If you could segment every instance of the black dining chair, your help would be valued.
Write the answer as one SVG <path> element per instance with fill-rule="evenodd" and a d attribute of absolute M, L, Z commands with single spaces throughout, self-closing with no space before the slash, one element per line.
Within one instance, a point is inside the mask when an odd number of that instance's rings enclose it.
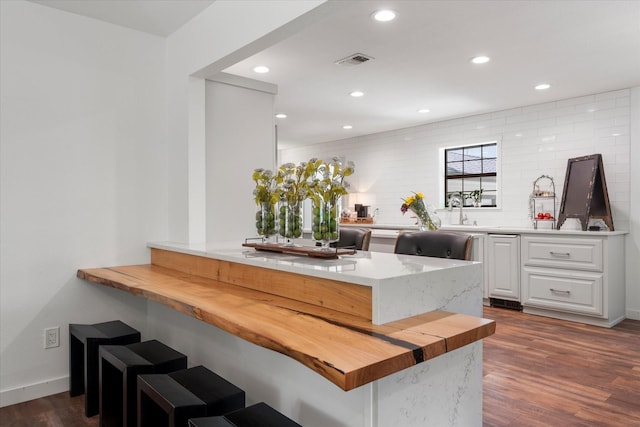
<path fill-rule="evenodd" d="M 471 260 L 471 253 L 472 235 L 462 232 L 446 231 L 438 230 L 436 231 L 408 232 L 399 234 L 395 244 L 394 253 L 399 254 L 414 255 L 465 260 Z"/>
<path fill-rule="evenodd" d="M 340 236 L 338 241 L 331 244 L 332 247 L 339 248 L 355 249 L 357 250 L 368 251 L 371 238 L 371 229 L 362 228 L 342 227 L 340 230 Z"/>

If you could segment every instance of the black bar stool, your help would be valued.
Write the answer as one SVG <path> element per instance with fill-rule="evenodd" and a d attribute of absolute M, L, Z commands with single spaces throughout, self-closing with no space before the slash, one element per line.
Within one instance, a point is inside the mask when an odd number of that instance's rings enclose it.
<path fill-rule="evenodd" d="M 197 366 L 192 368 L 182 370 L 163 375 L 153 374 L 139 375 L 137 383 L 138 415 L 138 427 L 177 426 L 186 427 L 190 418 L 220 415 L 245 407 L 245 392 L 233 384 L 203 366 Z"/>
<path fill-rule="evenodd" d="M 69 324 L 70 366 L 70 396 L 75 396 L 85 393 L 85 416 L 90 417 L 97 414 L 99 410 L 99 345 L 125 345 L 140 342 L 141 338 L 140 332 L 124 323 L 118 320 L 90 325 L 74 324 Z"/>
<path fill-rule="evenodd" d="M 137 399 L 136 395 L 137 381 L 137 374 L 163 374 L 187 368 L 187 356 L 156 340 L 151 340 L 124 346 L 105 345 L 101 346 L 99 351 L 100 355 L 99 381 L 100 385 L 99 401 L 100 427 L 131 427 L 137 424 Z"/>
<path fill-rule="evenodd" d="M 231 412 L 221 416 L 198 418 L 193 418 L 189 420 L 189 427 L 254 427 L 258 426 L 263 427 L 303 427 L 263 402 L 251 405 L 251 406 Z"/>

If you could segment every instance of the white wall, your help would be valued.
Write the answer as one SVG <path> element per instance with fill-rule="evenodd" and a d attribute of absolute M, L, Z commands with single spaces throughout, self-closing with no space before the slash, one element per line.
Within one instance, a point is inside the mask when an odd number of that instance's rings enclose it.
<path fill-rule="evenodd" d="M 627 316 L 640 319 L 640 273 L 637 269 L 639 208 L 636 200 L 631 211 L 630 196 L 637 200 L 640 186 L 640 179 L 631 179 L 631 165 L 636 165 L 633 171 L 636 177 L 640 157 L 637 149 L 640 139 L 636 125 L 632 143 L 631 110 L 638 114 L 638 89 L 615 91 L 450 120 L 387 132 L 280 151 L 279 162 L 299 162 L 314 157 L 344 156 L 355 162 L 356 172 L 351 179 L 351 192 L 365 192 L 373 195 L 373 209 L 378 208 L 379 212 L 376 222 L 380 224 L 413 224 L 412 220 L 400 212 L 401 199 L 416 190 L 424 193 L 429 203 L 437 207 L 441 191 L 439 166 L 441 148 L 497 140 L 501 142 L 502 206 L 496 209 L 464 209 L 471 223 L 475 220 L 482 225 L 529 226 L 528 199 L 534 180 L 544 173 L 553 177 L 558 195 L 558 211 L 568 158 L 598 153 L 602 153 L 606 180 L 615 229 L 633 231 L 626 239 L 636 244 L 627 252 Z M 457 223 L 456 213 L 439 210 L 443 223 Z M 563 228 L 580 228 L 576 220 L 568 218 Z"/>
<path fill-rule="evenodd" d="M 206 228 L 207 242 L 233 241 L 241 242 L 243 237 L 255 237 L 255 213 L 256 207 L 251 196 L 256 184 L 250 178 L 255 167 L 275 170 L 275 127 L 273 110 L 274 94 L 213 81 L 206 81 L 206 168 L 207 174 L 206 209 Z M 220 171 L 225 171 L 224 176 L 220 176 Z"/>
<path fill-rule="evenodd" d="M 167 239 L 167 194 L 164 77 L 165 39 L 23 1 L 2 1 L 0 33 L 1 152 L 0 291 L 1 295 L 0 368 L 1 406 L 68 389 L 68 324 L 121 319 L 144 330 L 146 305 L 119 292 L 93 285 L 75 278 L 77 268 L 147 262 L 146 241 Z M 60 326 L 61 347 L 43 350 L 43 328 Z"/>

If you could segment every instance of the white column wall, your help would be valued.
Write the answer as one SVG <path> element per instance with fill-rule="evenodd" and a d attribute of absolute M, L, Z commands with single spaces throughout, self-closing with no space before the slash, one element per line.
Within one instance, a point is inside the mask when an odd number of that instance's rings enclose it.
<path fill-rule="evenodd" d="M 256 236 L 255 219 L 255 204 L 251 195 L 255 186 L 251 178 L 253 170 L 258 167 L 274 170 L 276 145 L 274 131 L 273 94 L 213 81 L 206 81 L 206 225 L 207 242 L 235 241 L 239 245 L 244 237 Z"/>

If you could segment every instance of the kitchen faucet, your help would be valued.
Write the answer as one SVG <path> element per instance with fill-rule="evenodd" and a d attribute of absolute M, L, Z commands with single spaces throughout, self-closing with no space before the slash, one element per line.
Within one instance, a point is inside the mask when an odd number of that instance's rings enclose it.
<path fill-rule="evenodd" d="M 465 213 L 463 217 L 463 209 L 464 201 L 463 197 L 461 193 L 454 193 L 449 196 L 449 200 L 448 209 L 450 213 L 453 209 L 455 203 L 455 207 L 459 207 L 459 221 L 458 225 L 464 225 L 464 222 L 468 219 Z"/>

